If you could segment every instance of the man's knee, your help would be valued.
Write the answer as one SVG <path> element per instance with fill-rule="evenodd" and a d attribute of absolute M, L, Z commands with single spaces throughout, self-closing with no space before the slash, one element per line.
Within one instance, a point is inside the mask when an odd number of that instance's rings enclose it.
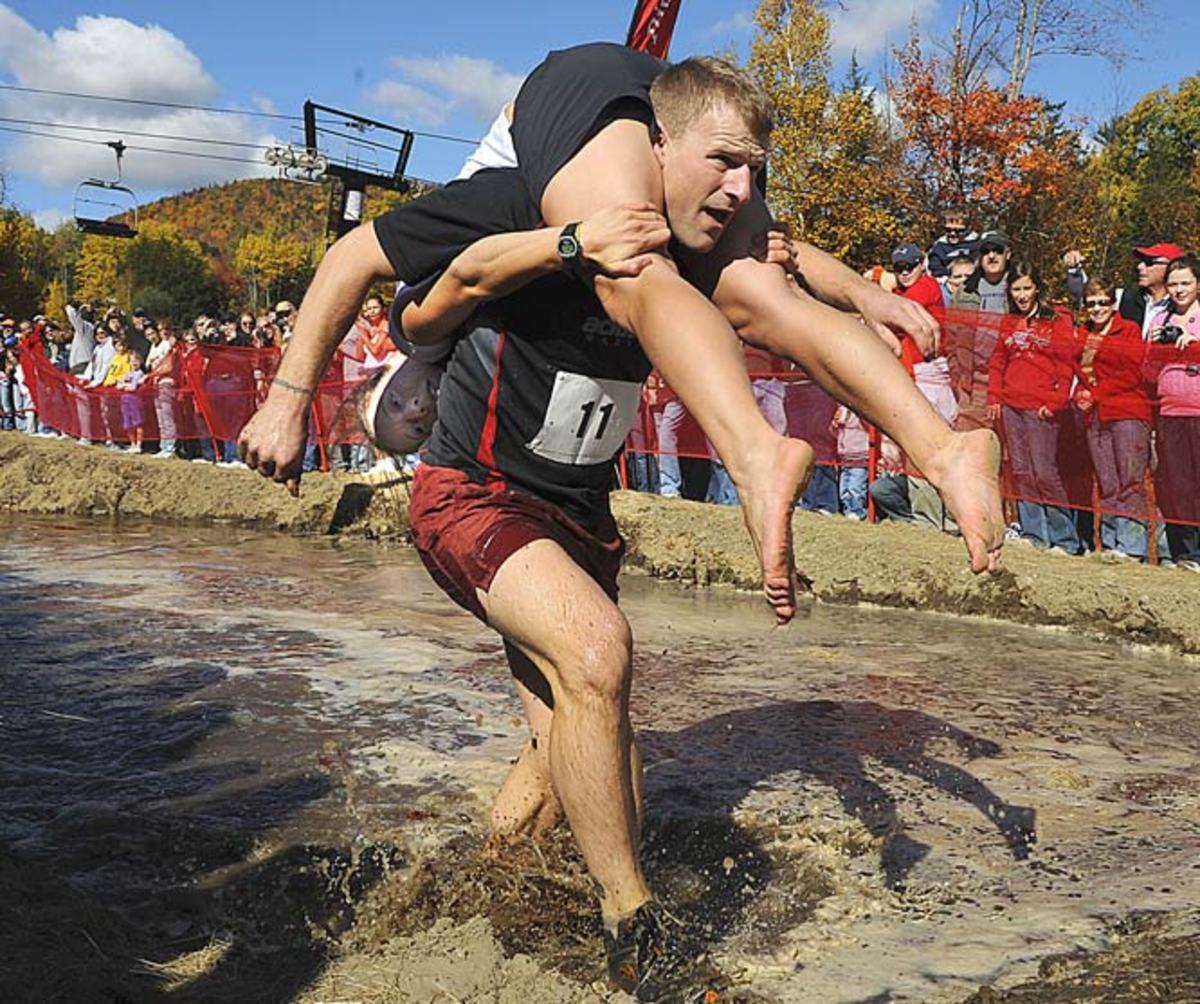
<path fill-rule="evenodd" d="M 571 651 L 556 661 L 558 684 L 564 698 L 603 700 L 607 702 L 622 700 L 627 693 L 632 673 L 632 633 L 626 618 L 614 604 L 597 617 L 589 617 L 589 622 Z"/>

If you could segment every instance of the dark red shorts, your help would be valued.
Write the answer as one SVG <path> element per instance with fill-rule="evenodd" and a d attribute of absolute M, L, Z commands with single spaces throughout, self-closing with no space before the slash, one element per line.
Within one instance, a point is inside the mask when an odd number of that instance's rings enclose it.
<path fill-rule="evenodd" d="M 498 570 L 511 555 L 531 541 L 547 539 L 559 544 L 576 563 L 595 580 L 615 603 L 618 595 L 617 579 L 625 546 L 611 515 L 592 532 L 571 520 L 560 509 L 534 495 L 475 483 L 459 470 L 424 464 L 418 468 L 413 483 L 410 506 L 410 525 L 417 550 L 434 580 L 456 603 L 486 621 L 476 590 L 488 591 Z"/>

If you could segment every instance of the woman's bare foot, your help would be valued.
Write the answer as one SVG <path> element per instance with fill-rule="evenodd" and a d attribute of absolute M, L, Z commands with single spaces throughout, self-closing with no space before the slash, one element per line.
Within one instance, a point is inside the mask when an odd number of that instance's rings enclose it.
<path fill-rule="evenodd" d="M 955 432 L 923 472 L 940 493 L 945 504 L 958 526 L 969 554 L 972 569 L 976 574 L 996 570 L 999 552 L 1003 544 L 1005 528 L 999 488 L 1000 444 L 994 433 L 985 428 L 966 432 Z"/>
<path fill-rule="evenodd" d="M 738 488 L 745 522 L 758 555 L 762 569 L 764 592 L 779 624 L 787 623 L 794 615 L 796 582 L 792 535 L 792 519 L 795 503 L 807 483 L 813 463 L 813 452 L 808 443 L 798 439 L 779 437 L 774 455 L 763 464 L 761 477 L 757 482 Z"/>

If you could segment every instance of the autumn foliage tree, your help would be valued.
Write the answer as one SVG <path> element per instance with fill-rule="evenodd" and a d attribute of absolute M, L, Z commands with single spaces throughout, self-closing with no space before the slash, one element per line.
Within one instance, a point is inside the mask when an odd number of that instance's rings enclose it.
<path fill-rule="evenodd" d="M 89 235 L 84 240 L 75 266 L 75 294 L 78 299 L 98 302 L 113 301 L 127 311 L 140 304 L 140 295 L 150 297 L 159 312 L 168 312 L 176 321 L 183 321 L 223 305 L 224 295 L 215 282 L 211 266 L 199 243 L 181 235 L 174 225 L 144 220 L 135 239 L 123 240 Z"/>
<path fill-rule="evenodd" d="M 10 208 L 0 208 L 0 310 L 23 317 L 29 317 L 37 313 L 46 287 L 52 275 L 53 267 L 49 237 L 37 227 L 32 218 Z"/>
<path fill-rule="evenodd" d="M 931 232 L 941 208 L 966 206 L 979 224 L 1005 227 L 1037 258 L 1047 254 L 1056 237 L 1040 226 L 1069 189 L 1069 179 L 1081 160 L 1077 133 L 1063 126 L 1057 108 L 1038 97 L 1010 97 L 985 81 L 969 84 L 955 58 L 924 57 L 916 37 L 895 54 L 902 74 L 890 86 L 890 94 L 905 134 L 906 156 L 912 187 Z"/>
<path fill-rule="evenodd" d="M 855 72 L 839 92 L 829 84 L 830 58 L 829 20 L 819 4 L 808 0 L 763 0 L 756 12 L 757 32 L 751 47 L 750 68 L 769 95 L 777 115 L 769 162 L 768 200 L 774 215 L 820 248 L 851 260 L 869 263 L 904 230 L 908 208 L 900 177 L 900 148 L 876 112 L 872 92 Z"/>
<path fill-rule="evenodd" d="M 1101 131 L 1102 149 L 1087 163 L 1087 175 L 1094 185 L 1098 227 L 1091 237 L 1082 234 L 1078 244 L 1094 265 L 1110 270 L 1127 264 L 1130 246 L 1165 239 L 1189 248 L 1200 248 L 1200 74 L 1183 79 L 1174 93 L 1164 87 L 1142 97 L 1129 112 L 1108 123 Z"/>
<path fill-rule="evenodd" d="M 279 238 L 269 234 L 248 233 L 238 242 L 233 261 L 234 267 L 241 276 L 247 280 L 251 293 L 251 302 L 257 310 L 259 302 L 268 303 L 273 299 L 290 298 L 298 300 L 312 275 L 313 265 L 311 249 L 300 241 Z"/>

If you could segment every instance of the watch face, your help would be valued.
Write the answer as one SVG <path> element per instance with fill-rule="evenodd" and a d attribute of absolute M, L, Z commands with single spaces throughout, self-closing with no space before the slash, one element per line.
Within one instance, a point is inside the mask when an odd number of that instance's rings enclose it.
<path fill-rule="evenodd" d="M 560 258 L 567 259 L 575 258 L 579 252 L 579 245 L 578 241 L 574 236 L 568 235 L 561 235 L 558 241 L 558 253 Z"/>

